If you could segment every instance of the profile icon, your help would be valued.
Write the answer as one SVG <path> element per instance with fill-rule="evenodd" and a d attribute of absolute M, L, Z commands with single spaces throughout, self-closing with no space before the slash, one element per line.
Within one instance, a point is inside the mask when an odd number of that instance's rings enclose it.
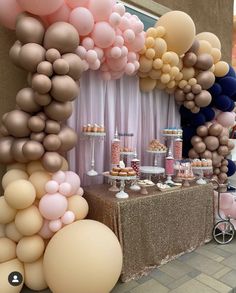
<path fill-rule="evenodd" d="M 22 284 L 23 279 L 23 275 L 22 277 L 21 273 L 15 271 L 15 272 L 10 273 L 8 277 L 8 281 L 10 285 L 14 286 L 18 286 Z"/>

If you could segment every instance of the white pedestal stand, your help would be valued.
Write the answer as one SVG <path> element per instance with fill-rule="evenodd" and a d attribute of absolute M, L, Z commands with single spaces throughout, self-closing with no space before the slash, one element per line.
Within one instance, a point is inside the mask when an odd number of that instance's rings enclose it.
<path fill-rule="evenodd" d="M 193 173 L 195 170 L 196 174 L 198 170 L 199 171 L 201 172 L 197 174 L 201 175 L 200 176 L 200 177 L 196 182 L 197 184 L 202 185 L 207 184 L 207 182 L 204 178 L 204 171 L 212 171 L 212 166 L 208 166 L 210 167 L 192 167 Z"/>
<path fill-rule="evenodd" d="M 157 175 L 164 174 L 165 170 L 165 169 L 160 167 L 146 166 L 141 166 L 140 169 L 140 173 L 145 174 L 149 175 L 148 176 L 148 178 L 151 182 L 151 176 L 153 175 Z"/>
<path fill-rule="evenodd" d="M 154 167 L 157 167 L 158 165 L 158 156 L 163 155 L 165 155 L 167 151 L 168 150 L 162 151 L 158 151 L 146 150 L 147 153 L 154 154 Z"/>

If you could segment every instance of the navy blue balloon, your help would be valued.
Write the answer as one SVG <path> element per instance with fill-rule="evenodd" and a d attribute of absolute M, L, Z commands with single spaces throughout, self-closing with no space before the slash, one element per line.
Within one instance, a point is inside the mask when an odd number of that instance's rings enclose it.
<path fill-rule="evenodd" d="M 206 108 L 201 108 L 200 113 L 202 113 L 204 116 L 206 121 L 211 121 L 215 118 L 215 114 L 214 110 L 210 107 L 204 107 Z"/>
<path fill-rule="evenodd" d="M 236 78 L 235 78 L 231 76 L 228 76 L 221 78 L 218 83 L 221 85 L 222 89 L 222 93 L 225 95 L 226 95 L 230 97 L 235 95 L 236 93 Z"/>
<path fill-rule="evenodd" d="M 213 103 L 216 108 L 220 110 L 225 112 L 229 107 L 230 109 L 231 104 L 231 100 L 228 96 L 224 95 L 220 95 L 220 96 L 214 98 Z"/>
<path fill-rule="evenodd" d="M 192 126 L 197 127 L 202 125 L 206 122 L 206 118 L 205 118 L 204 114 L 203 114 L 199 112 L 200 113 L 194 114 L 192 121 L 191 120 L 191 124 Z"/>
<path fill-rule="evenodd" d="M 194 128 L 191 126 L 185 126 L 187 127 L 182 127 L 183 131 L 183 155 L 184 157 L 188 157 L 188 153 L 189 151 L 192 147 L 191 143 L 191 139 L 195 134 L 196 136 L 196 128 Z"/>
<path fill-rule="evenodd" d="M 231 104 L 229 108 L 226 110 L 229 112 L 233 111 L 233 110 L 235 107 L 234 101 L 231 100 Z"/>
<path fill-rule="evenodd" d="M 211 93 L 211 94 L 213 98 L 218 96 L 222 93 L 222 89 L 221 85 L 216 82 L 215 82 L 211 88 L 207 90 Z"/>
<path fill-rule="evenodd" d="M 232 96 L 231 95 L 231 99 L 234 101 L 236 101 L 236 94 Z"/>
<path fill-rule="evenodd" d="M 230 67 L 229 71 L 226 75 L 226 76 L 230 76 L 236 78 L 236 73 L 233 67 L 232 66 L 228 66 Z"/>
<path fill-rule="evenodd" d="M 229 177 L 233 175 L 236 171 L 236 166 L 234 162 L 232 160 L 228 159 L 228 167 L 227 165 L 228 169 L 227 176 Z"/>
<path fill-rule="evenodd" d="M 181 106 L 179 110 L 181 117 L 181 118 L 189 120 L 190 119 L 192 119 L 193 113 L 188 109 L 182 105 Z"/>

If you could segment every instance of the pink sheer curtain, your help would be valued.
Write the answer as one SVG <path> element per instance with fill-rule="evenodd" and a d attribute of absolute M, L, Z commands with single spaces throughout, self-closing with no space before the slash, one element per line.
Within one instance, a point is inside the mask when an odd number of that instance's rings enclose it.
<path fill-rule="evenodd" d="M 133 144 L 136 149 L 142 165 L 152 165 L 153 161 L 152 156 L 145 151 L 149 143 L 152 139 L 156 138 L 163 142 L 161 135 L 161 129 L 168 127 L 179 127 L 180 123 L 180 116 L 173 97 L 168 95 L 163 91 L 156 90 L 149 93 L 141 93 L 139 89 L 138 78 L 125 76 L 121 80 L 104 82 L 96 71 L 89 71 L 84 73 L 80 81 L 81 89 L 80 95 L 74 103 L 74 111 L 68 123 L 78 134 L 79 139 L 76 148 L 69 153 L 69 157 L 70 169 L 78 173 L 82 180 L 83 184 L 101 182 L 101 176 L 96 178 L 87 178 L 86 173 L 90 168 L 91 160 L 91 155 L 90 142 L 81 135 L 83 125 L 88 123 L 93 124 L 95 123 L 104 125 L 106 129 L 106 136 L 103 142 L 99 137 L 95 143 L 95 169 L 99 174 L 110 169 L 110 143 L 114 136 L 116 125 L 119 132 L 134 133 Z"/>

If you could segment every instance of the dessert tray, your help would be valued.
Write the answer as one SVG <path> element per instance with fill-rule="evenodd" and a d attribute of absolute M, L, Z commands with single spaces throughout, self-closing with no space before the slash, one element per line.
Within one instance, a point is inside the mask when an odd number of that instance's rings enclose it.
<path fill-rule="evenodd" d="M 163 192 L 165 191 L 169 191 L 179 189 L 183 186 L 182 185 L 181 183 L 165 184 L 161 183 L 157 183 L 157 185 L 156 185 L 158 189 L 159 190 Z"/>
<path fill-rule="evenodd" d="M 150 180 L 147 179 L 143 180 L 138 180 L 137 183 L 141 188 L 141 189 L 140 193 L 143 195 L 147 195 L 148 193 L 147 188 L 150 187 L 154 186 L 155 184 Z"/>

